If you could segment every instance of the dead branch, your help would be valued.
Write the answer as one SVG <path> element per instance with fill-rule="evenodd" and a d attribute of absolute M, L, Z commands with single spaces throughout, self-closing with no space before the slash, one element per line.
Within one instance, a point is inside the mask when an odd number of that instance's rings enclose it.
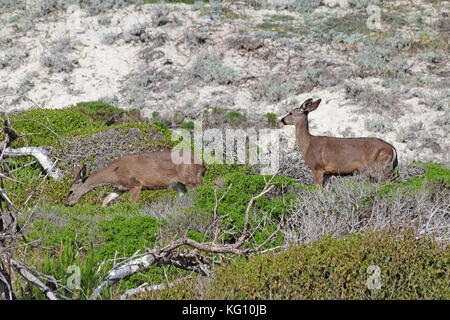
<path fill-rule="evenodd" d="M 39 288 L 45 295 L 48 299 L 53 300 L 58 300 L 58 299 L 54 292 L 40 280 L 34 275 L 30 272 L 29 272 L 27 267 L 25 265 L 18 261 L 14 259 L 10 259 L 10 261 L 15 270 L 20 273 L 25 279 L 33 284 Z"/>
<path fill-rule="evenodd" d="M 11 284 L 11 280 L 9 274 L 6 272 L 4 267 L 0 265 L 0 300 L 15 300 L 16 298 Z"/>
<path fill-rule="evenodd" d="M 55 180 L 61 180 L 63 176 L 62 172 L 55 166 L 55 162 L 53 162 L 48 154 L 47 150 L 42 147 L 26 147 L 14 149 L 10 148 L 11 143 L 20 137 L 20 136 L 15 133 L 15 131 L 8 126 L 8 120 L 4 120 L 3 127 L 0 133 L 4 132 L 6 136 L 5 141 L 0 142 L 0 148 L 1 152 L 0 159 L 6 156 L 9 157 L 13 157 L 32 156 L 37 159 L 37 160 L 48 174 L 51 177 Z"/>
<path fill-rule="evenodd" d="M 21 148 L 14 149 L 10 148 L 4 148 L 4 156 L 10 157 L 14 157 L 31 156 L 35 157 L 40 164 L 43 168 L 49 175 L 53 179 L 58 181 L 62 179 L 63 175 L 60 169 L 55 166 L 54 167 L 54 163 L 49 156 L 47 150 L 41 147 L 25 147 Z M 1 149 L 1 143 L 0 146 Z"/>
<path fill-rule="evenodd" d="M 148 283 L 145 283 L 139 286 L 139 287 L 127 290 L 124 294 L 121 295 L 120 300 L 128 300 L 131 296 L 148 291 L 161 290 L 165 289 L 166 287 L 170 287 L 170 283 L 169 285 L 164 284 L 152 285 L 148 285 Z"/>
<path fill-rule="evenodd" d="M 250 211 L 255 201 L 273 189 L 272 181 L 275 176 L 274 174 L 266 183 L 262 191 L 257 195 L 251 198 L 247 206 L 244 219 L 244 227 L 239 238 L 233 243 L 216 243 L 218 237 L 214 236 L 213 241 L 207 242 L 198 242 L 185 236 L 170 243 L 163 247 L 156 247 L 150 250 L 143 256 L 112 269 L 92 294 L 90 299 L 97 299 L 101 294 L 106 286 L 111 286 L 124 279 L 128 278 L 132 275 L 147 269 L 155 265 L 172 265 L 178 268 L 194 271 L 203 275 L 209 275 L 211 272 L 209 259 L 197 251 L 213 254 L 230 254 L 243 255 L 248 253 L 248 250 L 241 248 L 243 244 L 249 241 L 250 235 L 250 218 L 249 220 Z M 218 202 L 224 198 L 223 195 L 219 200 L 215 194 L 216 204 L 214 208 L 214 214 L 216 217 Z M 180 253 L 179 247 L 187 246 L 192 249 Z M 230 187 L 223 193 L 225 194 L 229 191 Z M 216 223 L 220 223 L 217 219 Z M 271 234 L 270 238 L 274 237 Z"/>
<path fill-rule="evenodd" d="M 3 187 L 3 178 L 9 178 L 0 171 L 0 299 L 4 299 L 11 300 L 16 299 L 11 281 L 11 275 L 14 271 L 21 275 L 21 277 L 44 293 L 47 298 L 51 300 L 57 300 L 59 298 L 67 299 L 68 298 L 54 293 L 43 281 L 49 281 L 54 283 L 57 289 L 60 286 L 54 278 L 41 273 L 15 258 L 17 250 L 23 245 L 29 244 L 23 235 L 19 223 L 19 217 L 22 212 L 24 207 L 19 209 L 15 206 Z M 32 155 L 36 157 L 40 163 L 44 159 L 44 169 L 48 170 L 39 187 L 32 191 L 26 202 L 42 187 L 43 183 L 50 174 L 58 174 L 58 171 L 54 171 L 54 164 L 46 154 L 42 158 L 43 153 L 36 148 L 20 148 L 23 149 L 28 149 L 25 155 Z M 13 130 L 7 127 L 7 121 L 5 121 L 2 131 L 6 133 L 5 141 L 0 143 L 1 152 L 0 157 L 0 161 L 5 156 L 9 156 L 11 151 L 22 150 L 9 148 L 10 143 L 17 138 Z M 15 153 L 14 156 L 21 156 L 25 154 L 19 152 L 19 154 Z M 49 167 L 45 164 L 47 160 Z"/>
<path fill-rule="evenodd" d="M 176 284 L 181 282 L 187 278 L 181 278 L 169 283 L 165 283 L 154 285 L 149 285 L 148 283 L 144 283 L 139 286 L 140 287 L 130 289 L 120 296 L 120 300 L 126 300 L 130 298 L 130 297 L 138 294 L 141 293 L 160 290 L 164 290 L 164 289 L 173 287 Z"/>

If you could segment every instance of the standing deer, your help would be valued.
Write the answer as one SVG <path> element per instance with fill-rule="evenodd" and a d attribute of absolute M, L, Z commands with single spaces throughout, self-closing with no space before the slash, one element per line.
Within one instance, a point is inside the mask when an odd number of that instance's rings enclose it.
<path fill-rule="evenodd" d="M 309 133 L 308 120 L 308 113 L 315 110 L 319 106 L 321 99 L 314 101 L 308 98 L 300 107 L 293 110 L 280 120 L 285 125 L 295 125 L 296 131 L 296 141 L 302 152 L 307 166 L 312 170 L 314 179 L 314 184 L 320 187 L 323 183 L 323 178 L 324 174 L 340 175 L 345 174 L 349 174 L 363 169 L 367 169 L 370 175 L 378 181 L 385 181 L 390 178 L 389 169 L 392 164 L 392 170 L 398 165 L 397 152 L 395 148 L 390 144 L 380 139 L 368 137 L 352 138 L 339 138 L 324 136 L 314 136 Z"/>
<path fill-rule="evenodd" d="M 102 186 L 110 185 L 116 188 L 116 192 L 111 193 L 103 199 L 102 206 L 106 206 L 111 201 L 121 195 L 123 192 L 130 191 L 131 199 L 131 203 L 137 202 L 142 189 L 159 189 L 168 187 L 174 189 L 181 195 L 187 192 L 186 186 L 192 188 L 203 184 L 202 177 L 205 171 L 205 167 L 200 159 L 190 151 L 182 150 L 170 151 L 151 152 L 127 155 L 117 159 L 112 162 L 104 168 L 89 176 L 86 175 L 86 167 L 80 168 L 78 165 L 75 171 L 75 179 L 69 191 L 68 197 L 66 201 L 66 206 L 72 206 L 80 200 L 83 195 L 96 188 Z M 174 162 L 174 155 L 180 159 L 185 159 L 184 163 Z"/>

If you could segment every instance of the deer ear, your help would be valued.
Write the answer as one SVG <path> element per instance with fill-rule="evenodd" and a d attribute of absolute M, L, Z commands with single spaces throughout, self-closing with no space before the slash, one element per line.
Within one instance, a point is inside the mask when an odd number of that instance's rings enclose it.
<path fill-rule="evenodd" d="M 310 104 L 305 107 L 305 111 L 306 111 L 310 112 L 316 110 L 320 103 L 321 103 L 321 99 L 315 100 L 317 101 L 312 102 L 312 99 L 308 99 L 311 100 Z"/>
<path fill-rule="evenodd" d="M 72 169 L 73 177 L 74 175 L 75 179 L 76 181 L 79 177 L 80 171 L 81 171 L 81 167 L 78 165 L 74 165 Z"/>
<path fill-rule="evenodd" d="M 86 176 L 86 165 L 82 165 L 84 166 L 80 168 L 79 164 L 78 166 L 77 164 L 74 169 L 75 181 L 80 181 L 80 179 L 83 183 L 85 181 L 87 177 Z"/>
<path fill-rule="evenodd" d="M 87 178 L 87 172 L 86 165 L 83 165 L 83 166 L 80 171 L 80 178 L 82 181 L 83 183 Z"/>
<path fill-rule="evenodd" d="M 301 108 L 305 109 L 311 105 L 313 101 L 313 100 L 314 99 L 310 98 L 305 101 L 303 103 L 301 107 Z"/>

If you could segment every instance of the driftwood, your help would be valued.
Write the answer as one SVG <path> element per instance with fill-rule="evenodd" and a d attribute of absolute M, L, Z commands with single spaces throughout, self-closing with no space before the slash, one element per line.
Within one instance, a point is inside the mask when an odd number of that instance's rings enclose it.
<path fill-rule="evenodd" d="M 56 180 L 61 180 L 63 176 L 62 172 L 55 166 L 55 162 L 53 162 L 48 154 L 47 150 L 42 147 L 25 147 L 14 149 L 10 148 L 10 144 L 19 137 L 14 130 L 8 127 L 8 122 L 5 120 L 1 131 L 6 133 L 6 138 L 4 142 L 0 142 L 0 147 L 1 153 L 0 158 L 7 157 L 12 157 L 33 156 L 40 164 L 50 177 Z"/>

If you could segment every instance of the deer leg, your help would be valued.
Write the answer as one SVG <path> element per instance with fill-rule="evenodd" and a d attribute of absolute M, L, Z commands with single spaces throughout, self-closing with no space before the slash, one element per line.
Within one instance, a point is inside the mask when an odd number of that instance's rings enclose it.
<path fill-rule="evenodd" d="M 313 173 L 314 178 L 314 182 L 315 186 L 322 186 L 323 182 L 324 171 L 322 170 L 314 170 Z"/>
<path fill-rule="evenodd" d="M 107 205 L 107 204 L 120 196 L 123 192 L 117 191 L 109 193 L 103 200 L 102 203 L 102 207 L 108 206 Z"/>
<path fill-rule="evenodd" d="M 177 192 L 179 196 L 181 196 L 187 193 L 186 185 L 180 182 L 173 182 L 168 185 L 168 188 L 170 188 Z"/>
<path fill-rule="evenodd" d="M 130 189 L 131 204 L 132 203 L 137 203 L 139 198 L 140 193 L 142 188 L 141 186 L 137 186 Z"/>

